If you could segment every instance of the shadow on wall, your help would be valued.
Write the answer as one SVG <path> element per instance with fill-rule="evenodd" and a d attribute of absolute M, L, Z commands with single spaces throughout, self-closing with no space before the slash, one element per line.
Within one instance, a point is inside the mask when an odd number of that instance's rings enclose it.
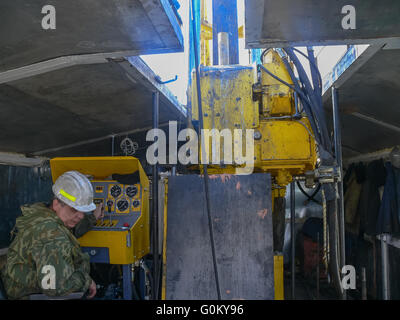
<path fill-rule="evenodd" d="M 49 162 L 41 167 L 33 168 L 0 165 L 0 248 L 8 247 L 11 241 L 10 233 L 14 226 L 16 218 L 21 215 L 20 205 L 38 202 L 46 202 L 50 200 L 52 196 L 51 186 L 52 182 Z"/>

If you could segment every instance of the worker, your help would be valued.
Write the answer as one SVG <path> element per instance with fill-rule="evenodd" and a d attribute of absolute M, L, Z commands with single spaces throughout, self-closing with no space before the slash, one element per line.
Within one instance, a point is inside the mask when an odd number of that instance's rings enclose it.
<path fill-rule="evenodd" d="M 27 299 L 32 294 L 42 293 L 48 296 L 66 296 L 74 292 L 87 292 L 87 298 L 93 298 L 96 293 L 96 285 L 89 275 L 90 269 L 89 257 L 87 253 L 83 253 L 73 232 L 77 230 L 82 234 L 89 230 L 94 221 L 105 215 L 102 205 L 96 206 L 93 202 L 93 188 L 88 178 L 77 171 L 68 171 L 57 179 L 52 188 L 54 198 L 50 204 L 39 203 L 21 206 L 22 214 L 16 221 L 17 234 L 9 248 L 7 256 L 7 262 L 2 271 L 2 278 L 7 295 L 9 299 Z M 81 223 L 81 227 L 77 224 Z"/>

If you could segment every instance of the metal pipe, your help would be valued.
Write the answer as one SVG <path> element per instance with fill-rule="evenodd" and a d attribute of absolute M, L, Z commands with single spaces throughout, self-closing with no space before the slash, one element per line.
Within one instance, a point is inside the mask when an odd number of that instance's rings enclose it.
<path fill-rule="evenodd" d="M 115 135 L 113 135 L 111 136 L 112 140 L 112 143 L 111 141 L 112 145 L 111 156 L 114 156 L 114 147 L 115 139 Z"/>
<path fill-rule="evenodd" d="M 153 300 L 158 300 L 159 270 L 159 264 L 158 233 L 159 231 L 158 224 L 158 164 L 157 162 L 153 167 L 152 174 L 152 197 L 153 215 L 152 224 L 153 232 L 152 237 L 153 247 L 152 245 L 153 253 L 153 272 L 154 276 L 153 277 L 154 281 L 153 285 L 154 287 L 152 292 L 153 294 Z M 155 91 L 152 96 L 153 100 L 153 129 L 158 129 L 159 121 L 159 92 Z"/>
<path fill-rule="evenodd" d="M 219 33 L 218 34 L 218 59 L 219 65 L 229 65 L 229 34 L 226 32 L 221 32 Z"/>
<path fill-rule="evenodd" d="M 385 300 L 389 300 L 390 298 L 390 289 L 389 278 L 389 274 L 388 255 L 389 257 L 388 248 L 388 243 L 387 245 L 388 235 L 386 234 L 382 234 L 381 237 L 381 252 L 382 274 L 382 299 Z"/>
<path fill-rule="evenodd" d="M 340 176 L 340 180 L 337 184 L 339 197 L 338 201 L 339 217 L 340 249 L 340 262 L 341 270 L 346 263 L 345 252 L 345 218 L 344 205 L 343 182 L 342 157 L 341 138 L 341 131 L 339 114 L 338 99 L 338 92 L 336 88 L 332 86 L 332 97 L 333 119 L 334 133 L 335 155 L 336 161 L 339 168 Z M 347 291 L 343 290 L 342 299 L 346 301 L 346 292 Z"/>
<path fill-rule="evenodd" d="M 319 288 L 320 282 L 320 252 L 319 241 L 320 243 L 319 231 L 317 234 L 317 261 L 316 270 L 316 274 L 317 280 L 316 278 L 317 295 L 316 299 L 319 300 L 320 286 Z"/>
<path fill-rule="evenodd" d="M 140 261 L 140 266 L 144 271 L 145 281 L 145 285 L 147 289 L 152 286 L 153 282 L 152 276 L 151 275 L 151 271 L 143 259 L 141 260 Z M 148 290 L 146 290 L 146 293 L 144 298 L 145 300 L 149 300 L 150 296 L 149 298 Z"/>
<path fill-rule="evenodd" d="M 366 276 L 366 269 L 364 266 L 362 269 L 362 300 L 367 300 L 367 293 Z"/>
<path fill-rule="evenodd" d="M 291 286 L 292 300 L 295 300 L 295 182 L 293 181 L 290 186 L 290 205 L 291 213 L 290 217 L 291 227 L 291 281 Z"/>

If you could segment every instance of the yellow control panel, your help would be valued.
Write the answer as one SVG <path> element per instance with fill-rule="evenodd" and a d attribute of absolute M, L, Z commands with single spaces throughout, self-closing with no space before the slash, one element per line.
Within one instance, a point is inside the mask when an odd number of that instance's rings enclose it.
<path fill-rule="evenodd" d="M 131 157 L 89 157 L 81 158 L 76 157 L 72 158 L 55 158 L 50 161 L 52 172 L 53 182 L 65 171 L 76 170 L 87 176 L 92 183 L 94 203 L 104 203 L 104 218 L 97 221 L 91 230 L 78 239 L 83 250 L 89 254 L 92 262 L 116 264 L 131 264 L 137 261 L 150 252 L 149 217 L 149 181 L 138 159 Z"/>

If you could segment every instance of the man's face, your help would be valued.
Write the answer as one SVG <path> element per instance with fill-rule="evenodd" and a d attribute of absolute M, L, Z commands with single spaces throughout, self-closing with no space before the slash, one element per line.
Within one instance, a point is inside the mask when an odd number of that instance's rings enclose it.
<path fill-rule="evenodd" d="M 63 222 L 65 226 L 69 228 L 73 228 L 83 219 L 84 215 L 84 213 L 77 210 L 57 200 L 53 200 L 53 208 L 57 215 Z"/>

